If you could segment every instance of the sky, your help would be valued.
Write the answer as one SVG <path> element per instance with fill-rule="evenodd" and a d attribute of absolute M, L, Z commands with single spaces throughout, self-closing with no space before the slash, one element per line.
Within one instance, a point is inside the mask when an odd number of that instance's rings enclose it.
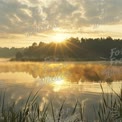
<path fill-rule="evenodd" d="M 0 0 L 0 47 L 25 47 L 30 45 L 34 42 L 35 42 L 39 43 L 40 41 L 49 42 L 58 40 L 59 41 L 72 37 L 96 38 L 101 37 L 106 37 L 110 36 L 113 38 L 122 38 L 122 0 Z"/>

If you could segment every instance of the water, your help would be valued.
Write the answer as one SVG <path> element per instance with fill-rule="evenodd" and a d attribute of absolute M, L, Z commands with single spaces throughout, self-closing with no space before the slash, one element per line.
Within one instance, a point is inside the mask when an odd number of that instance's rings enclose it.
<path fill-rule="evenodd" d="M 100 84 L 102 80 L 102 85 L 104 89 L 105 94 L 108 94 L 112 92 L 111 89 L 112 88 L 118 93 L 120 92 L 122 76 L 121 75 L 121 66 L 109 66 L 108 63 L 102 62 L 68 62 L 40 62 L 42 63 L 36 62 L 6 62 L 2 61 L 1 63 L 0 61 L 0 90 L 6 92 L 6 99 L 10 104 L 12 100 L 16 102 L 17 108 L 21 107 L 21 103 L 26 99 L 31 91 L 35 92 L 34 93 L 38 90 L 40 90 L 38 95 L 40 99 L 39 98 L 40 105 L 40 109 L 42 109 L 45 103 L 49 103 L 51 99 L 52 100 L 55 106 L 55 111 L 58 111 L 60 106 L 65 99 L 65 103 L 64 118 L 67 119 L 73 119 L 65 115 L 69 114 L 72 110 L 75 105 L 76 101 L 78 100 L 83 104 L 85 104 L 85 111 L 84 113 L 87 118 L 92 122 L 94 117 L 95 117 L 93 113 L 93 106 L 97 106 L 97 104 L 101 99 L 101 90 Z M 105 82 L 107 79 L 108 83 Z M 87 114 L 90 112 L 92 114 Z"/>

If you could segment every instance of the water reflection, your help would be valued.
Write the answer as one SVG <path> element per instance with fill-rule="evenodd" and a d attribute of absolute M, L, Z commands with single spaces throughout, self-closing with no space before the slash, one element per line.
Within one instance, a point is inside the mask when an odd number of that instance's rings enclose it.
<path fill-rule="evenodd" d="M 54 87 L 56 86 L 57 87 L 55 90 L 63 87 L 67 85 L 69 85 L 69 83 L 77 83 L 79 86 L 79 84 L 85 82 L 83 81 L 96 82 L 107 81 L 110 83 L 113 81 L 121 81 L 122 79 L 121 71 L 122 67 L 122 66 L 110 66 L 106 64 L 84 63 L 69 62 L 59 63 L 52 63 L 46 62 L 42 63 L 24 62 L 8 62 L 4 63 L 0 63 L 0 73 L 1 87 L 3 87 L 2 85 L 5 84 L 6 82 L 6 85 L 17 84 L 23 84 L 29 86 L 32 84 L 35 84 L 35 86 L 45 86 L 50 85 Z"/>
<path fill-rule="evenodd" d="M 98 101 L 102 100 L 101 99 L 101 90 L 100 85 L 97 81 L 106 81 L 104 80 L 111 77 L 112 81 L 116 81 L 108 85 L 107 83 L 103 82 L 102 84 L 104 88 L 106 94 L 111 93 L 111 89 L 110 87 L 114 88 L 117 93 L 119 93 L 119 89 L 121 88 L 121 82 L 117 82 L 116 80 L 120 80 L 122 79 L 121 72 L 121 66 L 114 66 L 110 68 L 108 65 L 98 64 L 93 64 L 71 63 L 37 63 L 23 62 L 25 63 L 17 62 L 8 62 L 4 63 L 0 63 L 0 91 L 6 91 L 6 101 L 11 104 L 11 101 L 15 101 L 16 107 L 19 109 L 27 99 L 27 98 L 29 94 L 32 90 L 34 95 L 36 91 L 40 89 L 38 96 L 38 100 L 40 104 L 40 109 L 42 110 L 45 104 L 45 103 L 49 103 L 50 100 L 54 100 L 53 101 L 55 105 L 55 110 L 59 110 L 59 106 L 65 98 L 66 101 L 65 108 L 70 108 L 72 111 L 77 99 L 81 102 L 85 102 L 86 106 L 86 117 L 87 115 L 87 110 L 88 112 L 93 113 L 91 109 L 93 105 L 97 105 Z M 91 120 L 95 116 L 92 113 L 88 119 Z M 112 73 L 111 73 L 107 71 L 112 70 Z M 116 71 L 117 73 L 113 73 L 113 71 Z M 105 74 L 108 73 L 108 75 Z"/>
<path fill-rule="evenodd" d="M 82 80 L 83 81 L 97 81 L 97 82 L 101 81 L 105 81 L 105 80 L 109 82 L 120 80 L 122 80 L 122 76 L 121 74 L 122 70 L 122 66 L 109 66 L 105 64 L 98 64 L 92 63 L 94 64 L 75 63 L 39 63 L 34 63 L 30 62 L 26 63 L 16 62 L 8 62 L 6 63 L 0 63 L 0 73 L 5 73 L 12 72 L 10 73 L 22 72 L 26 73 L 32 76 L 34 79 L 39 78 L 43 80 L 47 78 L 45 77 L 57 77 L 55 76 L 65 77 L 66 80 L 70 82 L 78 82 Z"/>

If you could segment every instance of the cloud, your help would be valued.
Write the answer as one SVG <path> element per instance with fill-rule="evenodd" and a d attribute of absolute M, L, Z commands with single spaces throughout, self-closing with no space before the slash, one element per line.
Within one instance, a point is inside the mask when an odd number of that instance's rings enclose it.
<path fill-rule="evenodd" d="M 122 21 L 122 10 L 121 5 L 122 7 L 122 1 L 120 0 L 91 0 L 40 0 L 0 0 L 0 33 L 8 33 L 21 34 L 25 34 L 26 32 L 41 33 L 46 31 L 53 31 L 53 28 L 57 27 L 62 28 L 69 30 L 74 29 L 81 29 L 81 33 L 83 30 L 83 28 L 87 27 L 91 27 L 91 26 L 96 24 L 107 25 L 115 25 L 120 23 L 121 25 Z"/>
<path fill-rule="evenodd" d="M 88 23 L 91 24 L 96 24 L 94 23 L 103 24 L 115 24 L 120 22 L 121 19 L 122 21 L 122 10 L 121 5 L 122 7 L 122 1 L 120 0 L 98 0 L 100 1 L 96 0 L 84 0 L 83 6 L 85 11 L 85 15 L 88 20 Z"/>

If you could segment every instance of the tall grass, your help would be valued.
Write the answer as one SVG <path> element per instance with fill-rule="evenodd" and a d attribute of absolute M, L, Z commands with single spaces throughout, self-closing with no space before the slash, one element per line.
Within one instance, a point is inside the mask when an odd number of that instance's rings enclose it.
<path fill-rule="evenodd" d="M 63 120 L 63 109 L 65 112 L 65 105 L 66 101 L 64 100 L 60 106 L 58 112 L 57 112 L 53 102 L 52 99 L 49 103 L 45 103 L 42 109 L 40 109 L 40 104 L 38 99 L 39 95 L 38 97 L 39 89 L 33 96 L 31 92 L 22 107 L 18 110 L 17 109 L 16 110 L 17 106 L 14 102 L 10 104 L 7 103 L 6 98 L 6 93 L 4 92 L 1 93 L 0 98 L 0 122 L 89 122 L 88 119 L 89 118 L 85 118 L 84 109 L 84 105 L 81 104 L 81 101 L 77 100 L 73 108 L 69 113 L 69 115 L 65 118 Z M 103 88 L 101 84 L 102 94 L 102 99 L 98 106 L 98 108 L 94 107 L 94 113 L 96 116 L 95 121 L 93 122 L 122 122 L 122 87 L 120 90 L 120 94 L 116 93 L 111 87 L 111 90 L 114 91 L 110 94 L 105 94 L 105 93 Z M 76 117 L 70 120 L 68 119 L 73 117 L 73 116 Z"/>
<path fill-rule="evenodd" d="M 110 94 L 105 94 L 104 90 L 102 86 L 103 85 L 100 85 L 102 90 L 102 100 L 99 104 L 99 109 L 97 110 L 98 118 L 99 122 L 122 122 L 122 87 L 120 90 L 120 94 L 117 93 L 117 91 L 116 93 L 112 87 L 111 90 L 114 91 Z"/>

